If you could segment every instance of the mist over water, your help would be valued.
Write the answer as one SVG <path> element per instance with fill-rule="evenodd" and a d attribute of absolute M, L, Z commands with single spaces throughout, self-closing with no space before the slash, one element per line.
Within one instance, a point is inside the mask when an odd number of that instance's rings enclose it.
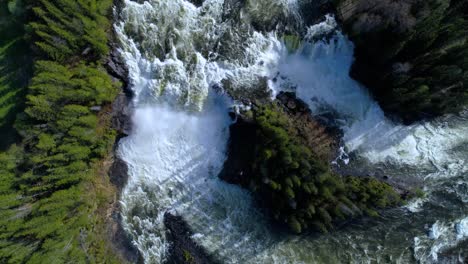
<path fill-rule="evenodd" d="M 353 60 L 353 44 L 338 30 L 334 17 L 328 16 L 318 25 L 304 25 L 300 18 L 301 0 L 283 0 L 239 1 L 207 0 L 198 8 L 186 0 L 149 0 L 141 4 L 128 0 L 115 27 L 121 43 L 121 53 L 129 67 L 134 99 L 133 132 L 120 142 L 118 153 L 129 165 L 129 181 L 121 196 L 123 223 L 147 263 L 161 263 L 166 259 L 169 246 L 162 216 L 168 210 L 183 217 L 194 231 L 196 240 L 223 263 L 410 263 L 418 261 L 425 263 L 454 263 L 467 252 L 461 245 L 468 237 L 468 149 L 468 113 L 443 117 L 431 122 L 405 126 L 389 121 L 364 87 L 348 76 Z M 379 171 L 390 177 L 408 177 L 422 182 L 429 197 L 413 201 L 407 206 L 386 211 L 379 218 L 359 220 L 330 234 L 295 236 L 273 231 L 264 215 L 257 210 L 250 194 L 241 188 L 222 182 L 217 176 L 225 160 L 231 120 L 228 115 L 229 108 L 237 104 L 221 91 L 225 80 L 236 92 L 243 93 L 260 85 L 265 78 L 273 95 L 281 91 L 293 91 L 310 106 L 314 114 L 331 114 L 344 133 L 344 150 L 353 157 L 348 166 L 356 166 L 369 175 Z M 284 27 L 302 28 L 301 45 L 292 51 L 282 40 Z M 256 31 L 250 23 L 263 24 L 270 29 L 272 23 L 283 24 L 273 31 Z"/>

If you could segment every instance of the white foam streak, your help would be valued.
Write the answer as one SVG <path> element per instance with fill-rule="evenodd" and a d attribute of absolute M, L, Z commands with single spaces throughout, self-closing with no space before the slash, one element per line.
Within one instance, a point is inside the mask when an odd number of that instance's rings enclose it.
<path fill-rule="evenodd" d="M 122 44 L 122 54 L 125 58 L 129 69 L 136 101 L 141 104 L 148 103 L 161 102 L 185 109 L 200 111 L 208 94 L 209 86 L 221 80 L 223 76 L 216 76 L 216 64 L 209 62 L 196 47 L 202 45 L 210 48 L 210 42 L 215 39 L 220 28 L 217 22 L 221 13 L 222 1 L 211 0 L 202 8 L 198 8 L 186 1 L 179 0 L 171 1 L 146 1 L 141 4 L 132 1 L 126 0 L 125 7 L 122 12 L 122 20 L 116 26 L 116 31 Z"/>
<path fill-rule="evenodd" d="M 175 112 L 165 107 L 148 107 L 136 109 L 134 118 L 135 124 L 134 131 L 131 136 L 122 141 L 119 148 L 119 153 L 130 166 L 129 175 L 129 181 L 122 196 L 124 221 L 126 229 L 133 235 L 140 250 L 146 254 L 145 261 L 150 262 L 155 259 L 159 262 L 164 258 L 167 248 L 167 241 L 165 241 L 165 229 L 162 223 L 164 213 L 168 210 L 183 210 L 193 205 L 187 202 L 195 202 L 206 187 L 205 178 L 209 175 L 216 176 L 224 161 L 225 145 L 227 141 L 228 133 L 227 128 L 230 122 L 226 112 L 216 106 L 211 106 L 214 108 L 200 115 L 194 115 L 183 112 Z"/>
<path fill-rule="evenodd" d="M 423 263 L 439 263 L 439 254 L 456 246 L 461 242 L 468 239 L 468 217 L 451 222 L 446 222 L 438 221 L 431 226 L 426 236 L 422 236 L 414 238 L 414 255 L 417 260 Z"/>

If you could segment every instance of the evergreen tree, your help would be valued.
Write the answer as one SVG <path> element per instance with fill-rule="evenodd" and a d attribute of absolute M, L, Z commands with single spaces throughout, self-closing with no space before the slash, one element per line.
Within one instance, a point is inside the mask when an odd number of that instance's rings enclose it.
<path fill-rule="evenodd" d="M 370 7 L 365 4 L 358 5 L 352 16 L 345 19 L 344 28 L 356 45 L 356 62 L 353 67 L 352 75 L 371 89 L 379 103 L 388 112 L 397 114 L 407 121 L 459 111 L 468 104 L 468 20 L 466 15 L 468 11 L 468 2 L 464 0 L 428 0 L 403 1 L 375 0 Z M 344 1 L 338 1 L 338 9 Z"/>
<path fill-rule="evenodd" d="M 102 57 L 107 55 L 107 36 L 110 24 L 107 18 L 113 1 L 81 0 L 43 0 L 37 1 L 12 0 L 1 2 L 0 30 L 9 40 L 0 39 L 0 72 L 7 72 L 0 81 L 0 120 L 7 120 L 3 117 L 18 106 L 9 106 L 18 95 L 26 90 L 21 87 L 28 86 L 24 113 L 18 116 L 15 127 L 22 138 L 21 144 L 11 146 L 8 151 L 0 154 L 0 199 L 0 263 L 108 263 L 115 260 L 113 254 L 105 254 L 107 247 L 100 242 L 105 238 L 93 236 L 96 228 L 96 201 L 91 199 L 90 186 L 94 176 L 94 164 L 108 152 L 115 139 L 115 132 L 110 130 L 109 120 L 91 111 L 91 107 L 109 105 L 118 92 L 119 85 L 111 80 L 101 64 Z M 19 52 L 18 43 L 29 45 L 28 41 L 35 41 L 35 55 L 33 79 L 20 82 L 15 81 L 20 74 L 14 70 L 17 65 L 11 63 L 10 51 Z M 36 16 L 29 15 L 12 21 L 23 28 L 17 34 L 6 29 L 11 24 L 2 18 L 7 8 L 10 16 L 18 17 L 26 12 L 31 8 Z M 17 36 L 27 32 L 31 35 L 27 37 Z M 33 20 L 26 26 L 26 17 Z"/>
<path fill-rule="evenodd" d="M 293 232 L 300 233 L 310 228 L 325 232 L 333 228 L 336 222 L 365 213 L 375 217 L 375 210 L 400 204 L 400 196 L 388 185 L 374 179 L 354 177 L 342 177 L 331 172 L 328 162 L 311 151 L 295 126 L 293 120 L 289 118 L 277 104 L 273 103 L 259 108 L 254 111 L 254 120 L 257 127 L 257 144 L 255 148 L 255 159 L 252 163 L 252 174 L 247 185 L 251 190 L 257 194 L 262 204 L 270 210 L 275 219 L 282 223 L 286 223 Z"/>

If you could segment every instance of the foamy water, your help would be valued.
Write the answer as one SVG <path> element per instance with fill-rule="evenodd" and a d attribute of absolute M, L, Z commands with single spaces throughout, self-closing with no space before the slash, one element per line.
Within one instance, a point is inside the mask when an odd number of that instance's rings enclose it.
<path fill-rule="evenodd" d="M 289 0 L 248 1 L 238 10 L 221 0 L 206 0 L 199 9 L 186 0 L 151 0 L 140 4 L 127 0 L 120 20 L 115 25 L 121 44 L 121 53 L 129 67 L 134 99 L 134 128 L 130 136 L 121 141 L 117 152 L 129 165 L 129 181 L 122 195 L 122 209 L 123 223 L 147 263 L 161 263 L 166 259 L 169 246 L 163 221 L 163 214 L 169 210 L 183 217 L 196 234 L 193 238 L 224 263 L 335 263 L 340 262 L 363 263 L 407 263 L 417 260 L 436 263 L 439 252 L 455 247 L 466 238 L 468 150 L 463 146 L 468 140 L 467 114 L 448 116 L 429 123 L 422 123 L 407 127 L 389 121 L 364 87 L 349 77 L 349 70 L 353 61 L 353 44 L 337 30 L 335 20 L 330 16 L 318 25 L 302 25 L 300 18 L 301 1 Z M 315 114 L 333 113 L 344 132 L 345 151 L 368 164 L 384 164 L 385 174 L 401 174 L 401 167 L 413 167 L 410 176 L 424 180 L 429 197 L 410 203 L 407 207 L 386 211 L 380 218 L 363 220 L 328 235 L 299 237 L 274 232 L 268 224 L 268 219 L 257 210 L 250 194 L 241 188 L 221 182 L 217 176 L 224 162 L 231 121 L 227 113 L 234 102 L 214 87 L 222 87 L 222 80 L 228 80 L 233 90 L 242 92 L 258 86 L 265 77 L 273 94 L 284 90 L 293 91 L 308 104 Z M 282 40 L 282 31 L 258 32 L 249 23 L 272 23 L 277 18 L 285 18 L 281 23 L 294 23 L 294 27 L 303 27 L 302 43 L 297 51 L 288 51 Z M 315 41 L 316 37 L 327 33 L 331 34 L 326 41 Z M 428 229 L 429 225 L 433 228 L 432 236 Z"/>

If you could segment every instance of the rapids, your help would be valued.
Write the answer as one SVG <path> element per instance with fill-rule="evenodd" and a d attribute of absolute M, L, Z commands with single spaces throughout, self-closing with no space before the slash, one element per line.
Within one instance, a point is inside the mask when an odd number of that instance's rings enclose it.
<path fill-rule="evenodd" d="M 160 263 L 166 260 L 169 246 L 163 221 L 163 214 L 169 210 L 183 217 L 195 232 L 194 239 L 222 263 L 408 263 L 416 262 L 433 263 L 462 261 L 468 254 L 463 245 L 468 238 L 468 112 L 447 116 L 430 122 L 404 126 L 389 120 L 364 87 L 348 76 L 353 59 L 353 45 L 339 30 L 333 16 L 327 16 L 318 25 L 305 25 L 300 16 L 302 5 L 308 0 L 263 0 L 259 1 L 207 0 L 199 7 L 185 0 L 152 0 L 137 2 L 127 0 L 115 26 L 120 42 L 120 51 L 129 69 L 134 99 L 133 129 L 129 137 L 122 139 L 118 147 L 118 155 L 129 164 L 129 180 L 121 197 L 123 224 L 147 263 Z M 264 215 L 257 210 L 250 194 L 241 188 L 222 182 L 217 176 L 226 158 L 226 149 L 231 121 L 227 113 L 231 107 L 239 104 L 222 92 L 223 80 L 228 80 L 232 89 L 241 93 L 260 85 L 265 78 L 272 95 L 280 91 L 291 90 L 308 103 L 314 114 L 331 114 L 344 132 L 344 154 L 351 157 L 350 162 L 338 162 L 340 166 L 358 167 L 363 173 L 374 174 L 377 170 L 391 177 L 404 177 L 423 182 L 428 197 L 410 202 L 407 206 L 386 211 L 379 218 L 359 220 L 330 234 L 294 236 L 273 230 Z M 287 29 L 297 29 L 302 44 L 295 50 L 288 49 L 282 39 Z M 260 24 L 270 30 L 256 30 Z"/>

